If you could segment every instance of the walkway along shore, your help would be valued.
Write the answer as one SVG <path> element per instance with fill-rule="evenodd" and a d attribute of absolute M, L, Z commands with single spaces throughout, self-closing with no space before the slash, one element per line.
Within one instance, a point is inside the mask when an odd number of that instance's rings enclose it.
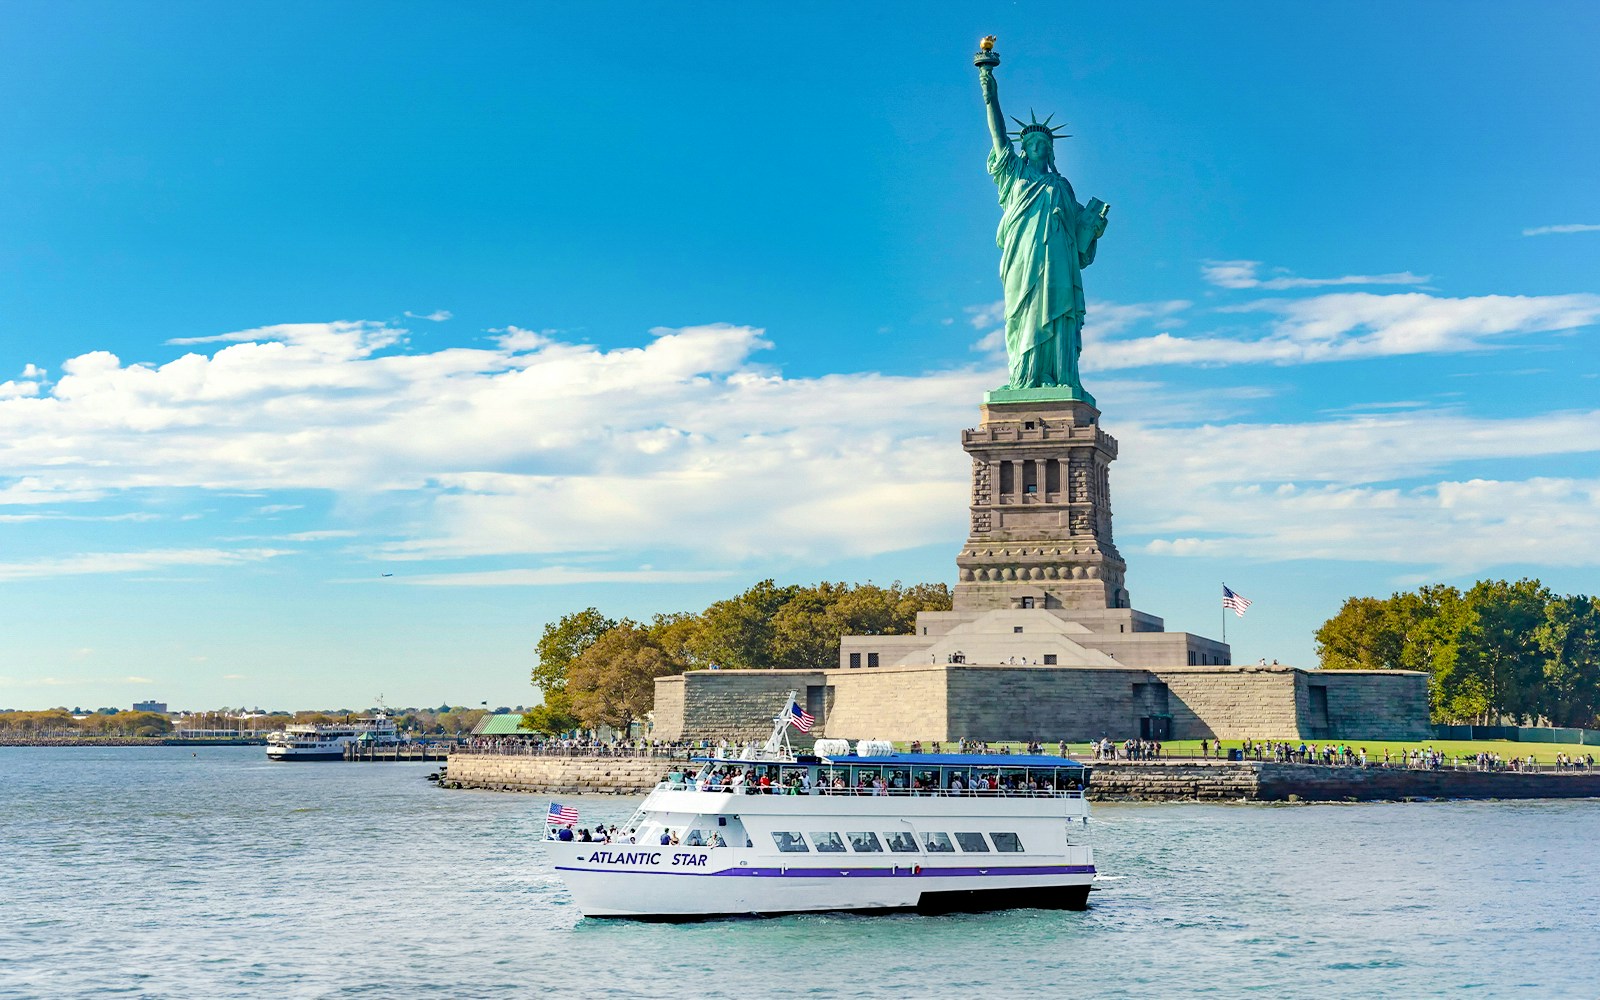
<path fill-rule="evenodd" d="M 1100 801 L 1255 801 L 1260 802 L 1325 801 L 1396 801 L 1418 799 L 1523 799 L 1600 797 L 1600 771 L 1529 772 L 1413 769 L 1398 767 L 1348 767 L 1244 761 L 1175 760 L 1171 761 L 1091 761 L 1094 770 L 1089 798 Z M 654 787 L 674 765 L 659 758 L 538 756 L 452 752 L 439 787 L 560 794 L 642 795 Z"/>

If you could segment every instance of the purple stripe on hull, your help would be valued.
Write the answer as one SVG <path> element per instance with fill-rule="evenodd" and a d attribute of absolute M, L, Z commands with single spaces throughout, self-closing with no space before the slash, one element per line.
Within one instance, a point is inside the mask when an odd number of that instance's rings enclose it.
<path fill-rule="evenodd" d="M 911 865 L 904 865 L 897 870 L 884 868 L 737 868 L 713 872 L 588 868 L 556 865 L 556 870 L 592 873 L 623 874 L 679 875 L 709 877 L 854 877 L 921 877 L 925 876 L 992 877 L 1029 875 L 1093 874 L 1096 870 L 1093 865 L 1057 865 L 979 868 L 943 868 L 923 866 L 919 873 L 913 873 Z"/>

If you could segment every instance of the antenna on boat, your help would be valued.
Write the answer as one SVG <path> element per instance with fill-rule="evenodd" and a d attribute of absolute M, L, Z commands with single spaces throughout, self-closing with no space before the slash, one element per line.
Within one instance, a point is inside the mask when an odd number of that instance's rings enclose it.
<path fill-rule="evenodd" d="M 790 690 L 781 710 L 773 719 L 774 726 L 772 732 L 762 750 L 763 755 L 782 755 L 792 757 L 793 753 L 788 740 L 788 729 L 792 706 L 796 705 L 797 690 Z"/>

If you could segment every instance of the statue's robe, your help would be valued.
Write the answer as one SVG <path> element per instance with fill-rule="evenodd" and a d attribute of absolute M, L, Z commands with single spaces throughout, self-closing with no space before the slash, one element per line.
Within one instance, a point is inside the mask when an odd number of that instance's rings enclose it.
<path fill-rule="evenodd" d="M 1040 169 L 1008 146 L 990 151 L 987 167 L 998 188 L 1003 214 L 997 233 L 1006 310 L 1006 341 L 1011 388 L 1066 386 L 1082 389 L 1077 368 L 1085 306 L 1081 270 L 1094 260 L 1097 242 L 1106 222 L 1076 202 L 1070 182 L 1053 170 Z"/>

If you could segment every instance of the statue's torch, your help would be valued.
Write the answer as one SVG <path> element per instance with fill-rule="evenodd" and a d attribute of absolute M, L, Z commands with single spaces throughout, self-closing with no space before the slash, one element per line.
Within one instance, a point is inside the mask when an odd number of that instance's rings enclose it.
<path fill-rule="evenodd" d="M 974 56 L 974 66 L 994 68 L 1000 64 L 1000 58 L 998 53 L 994 51 L 994 44 L 996 40 L 996 36 L 991 35 L 981 39 L 979 51 Z"/>

